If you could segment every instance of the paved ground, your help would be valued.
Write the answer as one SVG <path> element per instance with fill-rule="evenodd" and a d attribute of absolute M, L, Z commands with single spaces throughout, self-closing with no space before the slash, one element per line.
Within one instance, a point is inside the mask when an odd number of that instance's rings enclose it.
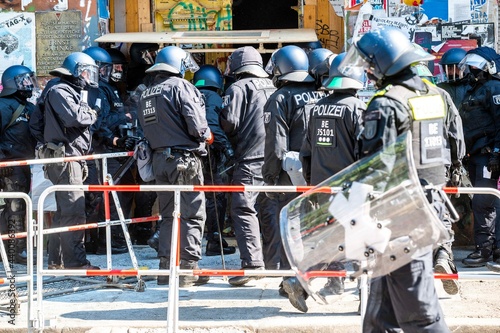
<path fill-rule="evenodd" d="M 220 277 L 215 277 L 205 286 L 180 289 L 179 327 L 181 332 L 222 332 L 226 333 L 249 332 L 360 332 L 360 317 L 357 312 L 359 301 L 355 282 L 347 282 L 345 294 L 339 296 L 330 296 L 328 306 L 308 300 L 309 312 L 301 313 L 291 306 L 287 299 L 280 297 L 277 292 L 280 278 L 264 278 L 241 288 L 232 287 Z M 104 278 L 93 278 L 95 289 L 44 298 L 43 311 L 47 324 L 45 332 L 165 332 L 167 326 L 168 286 L 156 286 L 156 280 L 147 281 L 145 292 L 137 292 L 129 288 L 103 288 Z M 500 304 L 498 300 L 499 280 L 467 281 L 463 280 L 459 295 L 449 297 L 442 289 L 440 281 L 436 281 L 446 320 L 453 332 L 500 332 Z M 9 316 L 0 314 L 0 332 L 27 332 L 27 303 L 22 303 L 20 315 L 15 318 L 15 325 L 8 324 Z M 51 293 L 70 288 L 94 288 L 87 280 L 65 280 L 43 286 Z M 154 251 L 145 246 L 136 246 L 135 251 L 141 267 L 156 268 L 158 264 Z M 127 254 L 113 256 L 114 268 L 129 268 L 132 264 Z M 207 257 L 200 261 L 202 268 L 221 268 L 221 257 Z M 489 272 L 484 268 L 471 270 L 463 268 L 460 261 L 469 251 L 457 250 L 455 256 L 460 272 L 477 271 Z M 239 269 L 239 253 L 226 257 L 226 268 Z M 88 257 L 93 264 L 105 266 L 105 256 L 92 256 Z M 123 287 L 134 287 L 133 280 L 120 280 L 131 283 Z"/>

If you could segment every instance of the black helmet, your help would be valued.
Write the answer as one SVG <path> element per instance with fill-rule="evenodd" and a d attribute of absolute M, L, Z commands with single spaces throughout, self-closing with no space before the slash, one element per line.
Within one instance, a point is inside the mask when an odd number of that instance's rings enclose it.
<path fill-rule="evenodd" d="M 126 67 L 127 61 L 127 60 L 125 56 L 119 49 L 115 48 L 107 48 L 106 51 L 108 52 L 111 57 L 112 62 L 113 66 L 110 76 L 110 79 L 115 82 L 124 81 L 125 65 Z"/>
<path fill-rule="evenodd" d="M 415 48 L 406 34 L 399 29 L 394 27 L 387 26 L 367 32 L 358 40 L 353 43 L 353 47 L 349 50 L 344 60 L 340 66 L 340 71 L 349 76 L 349 71 L 355 67 L 363 67 L 371 74 L 379 80 L 388 76 L 392 76 L 410 67 L 410 65 L 417 62 L 433 60 L 435 57 L 423 50 Z"/>
<path fill-rule="evenodd" d="M 357 71 L 352 71 L 349 77 L 341 73 L 338 68 L 341 63 L 344 59 L 346 55 L 345 51 L 344 53 L 341 53 L 334 58 L 330 66 L 328 78 L 323 82 L 323 87 L 328 90 L 339 90 L 354 89 L 358 90 L 363 88 L 366 80 L 366 76 L 363 70 L 359 66 Z"/>
<path fill-rule="evenodd" d="M 227 61 L 226 68 L 224 75 L 228 76 L 232 76 L 246 73 L 251 74 L 257 77 L 267 78 L 270 75 L 266 72 L 263 67 L 263 62 L 261 54 L 254 48 L 250 46 L 245 46 L 237 49 L 229 56 Z"/>
<path fill-rule="evenodd" d="M 91 56 L 99 67 L 99 76 L 102 81 L 108 82 L 112 69 L 112 59 L 109 53 L 104 49 L 100 47 L 89 47 L 82 52 L 90 56 Z"/>
<path fill-rule="evenodd" d="M 314 50 L 321 48 L 322 48 L 322 45 L 320 41 L 318 39 L 317 41 L 305 42 L 304 42 L 297 43 L 293 44 L 301 48 L 308 54 Z"/>
<path fill-rule="evenodd" d="M 212 65 L 202 65 L 199 70 L 195 72 L 193 79 L 193 83 L 197 88 L 201 88 L 212 87 L 218 89 L 223 89 L 223 78 L 221 73 L 217 67 Z"/>
<path fill-rule="evenodd" d="M 33 71 L 27 67 L 22 65 L 14 65 L 9 67 L 3 72 L 1 80 L 2 86 L 2 90 L 0 93 L 0 97 L 3 97 L 11 95 L 17 92 L 21 92 L 24 97 L 30 98 L 34 90 L 38 88 L 37 80 Z"/>
<path fill-rule="evenodd" d="M 330 65 L 336 54 L 331 51 L 331 50 L 323 48 L 319 48 L 312 51 L 308 54 L 309 64 L 309 71 L 310 75 L 314 77 L 318 86 L 321 86 L 324 80 L 324 79 L 328 78 L 329 74 Z"/>
<path fill-rule="evenodd" d="M 129 53 L 132 61 L 136 63 L 149 65 L 153 65 L 155 62 L 156 55 L 159 49 L 159 45 L 155 43 L 133 43 L 130 47 Z"/>
<path fill-rule="evenodd" d="M 309 75 L 309 61 L 307 55 L 304 50 L 297 46 L 293 45 L 289 45 L 281 48 L 273 53 L 265 69 L 267 73 L 273 75 L 273 81 L 276 85 L 277 81 L 306 82 L 313 82 L 314 78 Z"/>

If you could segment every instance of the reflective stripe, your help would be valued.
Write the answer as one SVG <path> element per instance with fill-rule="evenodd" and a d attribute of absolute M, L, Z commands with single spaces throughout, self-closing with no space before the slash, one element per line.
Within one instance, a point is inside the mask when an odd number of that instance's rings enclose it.
<path fill-rule="evenodd" d="M 440 118 L 444 118 L 446 114 L 444 101 L 440 95 L 432 95 L 430 96 L 421 96 L 410 98 L 408 102 L 411 108 L 412 114 L 414 120 L 419 120 Z"/>

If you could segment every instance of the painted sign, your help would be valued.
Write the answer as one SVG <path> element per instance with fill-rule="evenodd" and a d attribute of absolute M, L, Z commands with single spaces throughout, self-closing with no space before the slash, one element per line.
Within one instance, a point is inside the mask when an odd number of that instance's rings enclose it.
<path fill-rule="evenodd" d="M 70 53 L 82 50 L 82 20 L 80 11 L 63 11 L 61 12 L 36 12 L 36 18 L 37 40 L 36 46 L 37 56 L 37 74 L 40 76 L 47 76 L 49 72 L 55 68 L 60 67 L 63 61 Z"/>

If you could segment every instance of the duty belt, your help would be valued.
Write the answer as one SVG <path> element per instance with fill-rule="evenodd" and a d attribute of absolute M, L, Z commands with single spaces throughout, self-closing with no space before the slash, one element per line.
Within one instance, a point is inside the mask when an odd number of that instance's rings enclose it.
<path fill-rule="evenodd" d="M 175 148 L 167 147 L 165 148 L 159 148 L 154 150 L 155 154 L 156 153 L 162 154 L 166 156 L 166 158 L 171 158 L 175 157 L 171 154 L 175 153 L 188 155 L 192 154 L 192 152 L 188 150 Z"/>

